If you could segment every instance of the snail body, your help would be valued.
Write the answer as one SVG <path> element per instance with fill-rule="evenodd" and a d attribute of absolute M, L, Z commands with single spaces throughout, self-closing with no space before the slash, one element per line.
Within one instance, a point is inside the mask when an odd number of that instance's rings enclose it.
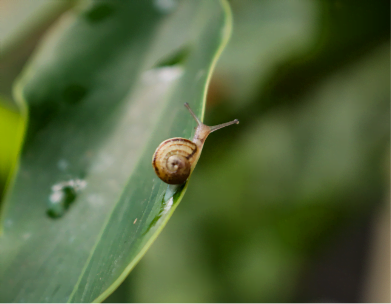
<path fill-rule="evenodd" d="M 210 127 L 201 122 L 191 109 L 189 105 L 186 103 L 184 104 L 198 124 L 192 141 L 188 139 L 177 137 L 165 140 L 158 146 L 152 158 L 152 165 L 158 177 L 167 184 L 179 185 L 184 183 L 188 178 L 193 170 L 200 156 L 205 140 L 210 133 L 226 126 L 240 123 L 236 118 L 234 121 Z"/>

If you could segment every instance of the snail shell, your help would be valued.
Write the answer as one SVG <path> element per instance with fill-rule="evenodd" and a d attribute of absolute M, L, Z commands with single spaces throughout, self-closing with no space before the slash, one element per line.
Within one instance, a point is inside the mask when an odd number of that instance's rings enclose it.
<path fill-rule="evenodd" d="M 179 185 L 185 183 L 193 170 L 200 156 L 205 140 L 210 133 L 226 126 L 240 123 L 236 119 L 233 121 L 210 127 L 201 122 L 186 102 L 185 105 L 193 117 L 196 121 L 198 125 L 192 141 L 184 138 L 175 137 L 164 141 L 157 148 L 152 158 L 152 165 L 158 177 L 166 183 Z"/>
<path fill-rule="evenodd" d="M 187 139 L 177 137 L 165 140 L 159 145 L 154 154 L 152 164 L 157 175 L 160 179 L 169 184 L 183 184 L 189 176 L 191 172 L 193 161 L 198 149 L 196 144 Z"/>

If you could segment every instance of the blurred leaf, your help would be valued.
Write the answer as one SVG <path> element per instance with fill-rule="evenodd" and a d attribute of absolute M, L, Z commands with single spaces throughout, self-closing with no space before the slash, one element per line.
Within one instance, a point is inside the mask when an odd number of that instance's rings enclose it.
<path fill-rule="evenodd" d="M 0 97 L 0 168 L 0 201 L 2 196 L 6 183 L 9 178 L 10 172 L 15 168 L 18 156 L 21 146 L 25 123 L 23 117 L 19 114 L 5 107 L 4 105 L 10 102 L 5 101 L 3 97 Z"/>
<path fill-rule="evenodd" d="M 235 24 L 230 42 L 220 61 L 216 70 L 215 84 L 227 101 L 225 107 L 231 107 L 233 112 L 246 110 L 259 90 L 269 79 L 272 73 L 284 62 L 288 59 L 301 56 L 314 46 L 319 30 L 318 19 L 320 12 L 320 1 L 304 0 L 279 1 L 273 0 L 232 0 L 231 3 L 235 18 Z"/>
<path fill-rule="evenodd" d="M 28 131 L 20 165 L 13 188 L 7 195 L 3 218 L 4 231 L 0 239 L 0 301 L 35 302 L 82 302 L 101 301 L 115 289 L 131 270 L 145 252 L 161 230 L 178 204 L 186 189 L 181 187 L 174 196 L 163 197 L 170 189 L 155 176 L 150 163 L 153 152 L 162 140 L 175 136 L 190 137 L 193 131 L 194 122 L 183 106 L 184 101 L 188 101 L 198 115 L 203 116 L 206 85 L 214 65 L 228 38 L 230 27 L 229 7 L 225 1 L 118 1 L 85 1 L 74 13 L 64 16 L 44 41 L 34 59 L 24 72 L 15 89 L 17 101 L 28 103 L 30 112 Z M 47 203 L 53 203 L 53 194 L 66 194 L 64 188 L 76 184 L 79 189 L 70 189 L 74 198 L 63 216 L 56 219 L 47 216 Z M 186 48 L 185 57 L 176 55 Z M 173 62 L 167 58 L 180 58 Z M 165 61 L 171 64 L 162 66 Z"/>
<path fill-rule="evenodd" d="M 59 11 L 61 12 L 73 2 L 72 0 L 60 0 L 56 1 L 38 0 L 33 1 L 27 0 L 2 0 L 0 3 L 0 10 L 1 14 L 0 23 L 0 29 L 2 41 L 2 51 L 6 52 L 14 47 L 18 40 L 25 38 L 35 29 L 38 27 L 53 15 L 56 15 Z"/>
<path fill-rule="evenodd" d="M 37 0 L 33 1 L 27 0 L 2 0 L 0 3 L 0 38 L 1 42 L 0 71 L 0 94 L 8 98 L 0 101 L 8 108 L 17 111 L 18 107 L 12 98 L 12 85 L 16 77 L 20 73 L 39 40 L 45 31 L 54 21 L 57 18 L 75 2 L 74 0 L 58 0 L 54 1 L 42 0 Z"/>
<path fill-rule="evenodd" d="M 348 66 L 370 53 L 373 48 L 389 41 L 390 34 L 389 23 L 390 1 L 362 1 L 355 3 L 347 1 L 334 0 L 330 1 L 317 1 L 318 13 L 314 23 L 310 25 L 314 30 L 315 38 L 309 46 L 301 56 L 293 56 L 274 66 L 271 74 L 266 82 L 259 81 L 258 94 L 257 98 L 253 99 L 252 112 L 242 112 L 246 119 L 251 119 L 260 114 L 281 104 L 288 104 L 300 100 L 301 95 L 314 88 L 319 81 L 344 67 Z M 308 1 L 302 0 L 303 4 Z"/>

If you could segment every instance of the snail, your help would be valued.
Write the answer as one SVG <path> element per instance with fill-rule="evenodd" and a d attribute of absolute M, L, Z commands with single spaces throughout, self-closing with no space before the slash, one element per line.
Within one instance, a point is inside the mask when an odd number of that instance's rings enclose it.
<path fill-rule="evenodd" d="M 195 133 L 192 141 L 185 138 L 176 137 L 165 140 L 158 146 L 152 158 L 152 165 L 158 177 L 167 184 L 178 185 L 185 183 L 193 170 L 200 156 L 205 140 L 210 133 L 227 126 L 240 123 L 237 119 L 232 121 L 214 126 L 208 126 L 202 123 L 194 113 L 187 102 L 185 106 L 196 121 L 197 125 Z"/>

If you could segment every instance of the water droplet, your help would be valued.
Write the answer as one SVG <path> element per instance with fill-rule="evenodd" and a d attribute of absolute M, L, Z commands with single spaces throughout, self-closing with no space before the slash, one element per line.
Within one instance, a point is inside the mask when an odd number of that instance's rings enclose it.
<path fill-rule="evenodd" d="M 176 8 L 178 4 L 176 0 L 154 0 L 154 4 L 156 8 L 157 8 L 159 12 L 166 14 L 171 12 Z"/>
<path fill-rule="evenodd" d="M 52 186 L 52 191 L 49 197 L 48 204 L 47 213 L 50 217 L 55 218 L 61 217 L 66 211 L 76 198 L 78 192 L 85 188 L 87 184 L 86 180 L 76 179 L 69 179 L 71 180 L 61 182 L 56 184 Z"/>

